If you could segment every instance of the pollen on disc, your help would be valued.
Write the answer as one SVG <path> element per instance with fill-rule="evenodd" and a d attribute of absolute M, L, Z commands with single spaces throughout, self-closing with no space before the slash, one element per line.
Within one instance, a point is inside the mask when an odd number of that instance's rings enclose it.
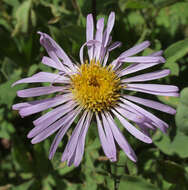
<path fill-rule="evenodd" d="M 79 105 L 86 109 L 90 110 L 95 111 L 109 110 L 112 107 L 116 105 L 118 100 L 120 96 L 120 88 L 121 90 L 120 80 L 112 69 L 111 67 L 102 67 L 100 63 L 93 60 L 89 63 L 85 62 L 87 63 L 81 65 L 79 69 L 78 73 L 71 76 L 71 90 L 75 100 L 79 103 Z"/>

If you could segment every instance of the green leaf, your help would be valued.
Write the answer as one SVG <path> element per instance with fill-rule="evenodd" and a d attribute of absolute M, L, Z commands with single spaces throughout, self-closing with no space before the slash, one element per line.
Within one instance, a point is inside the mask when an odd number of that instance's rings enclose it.
<path fill-rule="evenodd" d="M 34 64 L 30 66 L 27 76 L 29 77 L 33 75 L 34 73 L 35 75 L 35 73 L 39 67 L 39 65 L 35 64 Z"/>
<path fill-rule="evenodd" d="M 125 0 L 120 0 L 119 2 L 119 6 L 121 10 L 121 11 L 125 11 L 125 9 L 140 9 L 147 8 L 149 4 L 146 2 L 142 0 L 127 0 L 129 1 Z"/>
<path fill-rule="evenodd" d="M 58 170 L 58 173 L 61 175 L 65 175 L 75 169 L 75 166 L 73 165 L 69 167 L 68 167 L 66 162 L 61 162 L 62 153 L 58 152 L 56 152 L 54 156 L 54 157 L 51 162 L 52 162 L 52 165 L 55 170 Z"/>
<path fill-rule="evenodd" d="M 30 12 L 31 16 L 30 14 L 32 26 L 35 27 L 36 27 L 37 21 L 37 19 L 35 11 L 32 9 L 31 10 L 31 14 Z"/>
<path fill-rule="evenodd" d="M 182 133 L 179 131 L 177 131 L 177 133 L 172 142 L 168 136 L 163 134 L 159 131 L 157 131 L 153 137 L 153 141 L 156 146 L 164 153 L 171 156 L 176 154 L 177 155 L 182 158 L 184 158 L 188 157 L 188 151 L 186 151 L 186 147 L 181 145 L 185 145 L 188 144 L 188 136 L 186 136 Z"/>
<path fill-rule="evenodd" d="M 19 4 L 19 0 L 3 0 L 5 3 L 13 7 L 17 7 Z"/>
<path fill-rule="evenodd" d="M 40 175 L 44 177 L 47 177 L 49 173 L 50 172 L 54 169 L 53 168 L 50 161 L 49 160 L 46 154 L 46 150 L 45 145 L 47 140 L 46 138 L 45 142 L 43 142 L 39 144 L 35 144 L 34 147 L 34 154 L 35 162 L 36 166 L 40 166 L 40 170 L 37 169 L 39 168 L 35 168 L 37 173 L 39 174 L 37 175 Z"/>
<path fill-rule="evenodd" d="M 179 72 L 179 67 L 177 63 L 175 62 L 184 56 L 188 51 L 188 39 L 184 39 L 186 40 L 182 40 L 175 43 L 170 46 L 164 51 L 164 55 L 165 55 L 167 59 L 165 65 L 164 63 L 164 67 L 171 69 L 172 75 L 174 75 L 178 76 Z"/>
<path fill-rule="evenodd" d="M 0 85 L 0 104 L 5 104 L 10 108 L 12 106 L 14 99 L 16 96 L 16 91 L 18 91 L 21 87 L 18 85 L 14 87 L 11 87 L 12 84 L 19 79 L 20 79 L 21 71 L 22 70 L 15 70 L 13 74 L 11 75 L 9 80 L 6 82 Z M 25 83 L 22 87 L 22 89 L 24 85 L 25 86 Z M 9 93 L 10 92 L 12 93 Z"/>
<path fill-rule="evenodd" d="M 15 168 L 17 169 L 15 170 L 20 170 L 26 172 L 32 172 L 33 170 L 33 168 L 32 163 L 33 165 L 32 159 L 30 154 L 27 150 L 26 146 L 25 145 L 19 137 L 15 136 L 16 137 L 12 138 L 13 142 L 12 144 L 13 144 L 11 151 L 12 160 Z"/>
<path fill-rule="evenodd" d="M 3 121 L 0 125 L 0 138 L 10 139 L 10 135 L 15 132 L 15 130 L 12 124 L 13 123 L 10 123 L 5 120 L 6 121 Z"/>
<path fill-rule="evenodd" d="M 29 180 L 29 181 L 22 183 L 23 184 L 10 188 L 13 190 L 28 190 L 34 181 L 35 180 Z"/>
<path fill-rule="evenodd" d="M 6 30 L 11 31 L 11 25 L 4 19 L 0 18 L 0 25 L 6 28 Z"/>
<path fill-rule="evenodd" d="M 180 98 L 180 102 L 177 109 L 177 113 L 175 118 L 176 124 L 178 128 L 178 130 L 179 130 L 186 134 L 187 136 L 188 134 L 188 87 L 186 88 L 185 88 L 181 91 Z"/>
<path fill-rule="evenodd" d="M 114 189 L 114 179 L 112 177 L 108 176 L 106 176 L 105 179 L 105 187 L 106 185 L 108 189 Z"/>
<path fill-rule="evenodd" d="M 167 62 L 166 62 L 163 67 L 166 68 L 170 69 L 171 72 L 170 75 L 177 76 L 179 76 L 179 69 L 180 71 L 179 66 L 178 64 L 174 62 L 175 63 Z"/>
<path fill-rule="evenodd" d="M 89 176 L 91 177 L 88 177 L 84 184 L 82 188 L 84 190 L 89 190 L 87 189 L 92 190 L 96 190 L 97 189 L 97 185 L 95 181 L 93 180 L 93 176 Z"/>
<path fill-rule="evenodd" d="M 168 30 L 168 34 L 172 35 L 173 36 L 177 35 L 176 32 L 180 30 L 182 30 L 182 25 L 186 26 L 187 25 L 188 13 L 187 11 L 188 7 L 188 3 L 186 2 L 178 2 L 175 0 L 173 1 L 177 3 L 175 3 L 174 4 L 172 0 L 165 0 L 160 4 L 156 3 L 156 5 L 160 11 L 159 11 L 157 16 L 156 17 L 156 21 L 157 25 L 161 26 L 167 30 Z"/>
<path fill-rule="evenodd" d="M 164 103 L 176 108 L 178 107 L 179 103 L 179 97 L 175 97 L 165 96 L 157 96 L 158 99 Z"/>
<path fill-rule="evenodd" d="M 129 189 L 138 190 L 159 190 L 158 188 L 153 185 L 149 183 L 143 179 L 139 177 L 125 176 L 123 176 L 120 180 L 120 182 L 118 190 L 124 190 L 128 189 L 129 190 Z"/>
<path fill-rule="evenodd" d="M 17 21 L 14 29 L 12 33 L 12 36 L 14 36 L 21 31 L 21 32 L 26 33 L 28 31 L 29 23 L 29 18 L 31 5 L 32 1 L 30 0 L 25 0 L 27 1 L 23 1 L 23 3 L 17 8 L 16 15 L 16 19 Z"/>
<path fill-rule="evenodd" d="M 135 163 L 128 159 L 127 160 L 127 167 L 130 175 L 135 176 L 136 176 L 138 171 L 137 166 Z"/>
<path fill-rule="evenodd" d="M 5 57 L 2 63 L 1 70 L 2 73 L 7 80 L 9 80 L 11 76 L 14 71 L 15 67 L 15 62 L 11 59 L 9 57 Z"/>
<path fill-rule="evenodd" d="M 182 166 L 183 165 L 180 165 L 172 161 L 160 161 L 159 167 L 159 171 L 160 171 L 165 180 L 171 183 L 178 184 L 185 184 L 185 182 L 186 182 L 188 178 L 187 174 L 185 170 Z"/>
<path fill-rule="evenodd" d="M 52 175 L 48 175 L 47 177 L 43 178 L 42 182 L 42 186 L 43 188 L 41 189 L 46 190 L 53 190 L 53 186 L 55 186 L 55 181 Z"/>

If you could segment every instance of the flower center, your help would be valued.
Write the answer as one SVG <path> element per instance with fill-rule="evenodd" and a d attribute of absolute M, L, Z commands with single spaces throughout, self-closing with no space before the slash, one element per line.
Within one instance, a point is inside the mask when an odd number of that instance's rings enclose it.
<path fill-rule="evenodd" d="M 84 108 L 89 110 L 96 111 L 108 110 L 116 104 L 119 98 L 120 94 L 121 85 L 120 84 L 120 80 L 114 72 L 111 67 L 102 67 L 99 62 L 100 61 L 94 62 L 96 61 L 92 60 L 89 65 L 88 63 L 82 64 L 80 68 L 78 73 L 71 76 L 71 90 L 74 97 L 77 102 Z"/>

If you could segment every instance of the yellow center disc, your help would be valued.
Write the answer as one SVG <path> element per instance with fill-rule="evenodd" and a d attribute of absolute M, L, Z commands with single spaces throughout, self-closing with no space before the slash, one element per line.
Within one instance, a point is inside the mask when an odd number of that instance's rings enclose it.
<path fill-rule="evenodd" d="M 81 65 L 81 66 L 78 73 L 71 76 L 71 90 L 76 101 L 84 108 L 93 111 L 97 111 L 108 110 L 116 104 L 118 99 L 119 99 L 121 86 L 120 84 L 120 80 L 114 72 L 111 67 L 102 67 L 99 62 L 94 62 L 96 61 L 92 60 L 89 65 L 86 61 L 86 63 Z"/>

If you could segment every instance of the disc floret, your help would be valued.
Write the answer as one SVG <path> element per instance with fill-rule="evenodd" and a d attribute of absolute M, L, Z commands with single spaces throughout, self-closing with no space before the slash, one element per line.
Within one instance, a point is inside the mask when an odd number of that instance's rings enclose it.
<path fill-rule="evenodd" d="M 93 59 L 90 63 L 86 62 L 86 63 L 81 65 L 77 74 L 72 75 L 71 79 L 72 83 L 71 90 L 73 94 L 76 101 L 84 108 L 89 110 L 96 111 L 108 110 L 116 104 L 119 98 L 120 94 L 120 80 L 112 69 L 112 67 L 107 66 L 105 67 L 101 66 L 101 65 L 99 61 L 95 62 Z"/>

